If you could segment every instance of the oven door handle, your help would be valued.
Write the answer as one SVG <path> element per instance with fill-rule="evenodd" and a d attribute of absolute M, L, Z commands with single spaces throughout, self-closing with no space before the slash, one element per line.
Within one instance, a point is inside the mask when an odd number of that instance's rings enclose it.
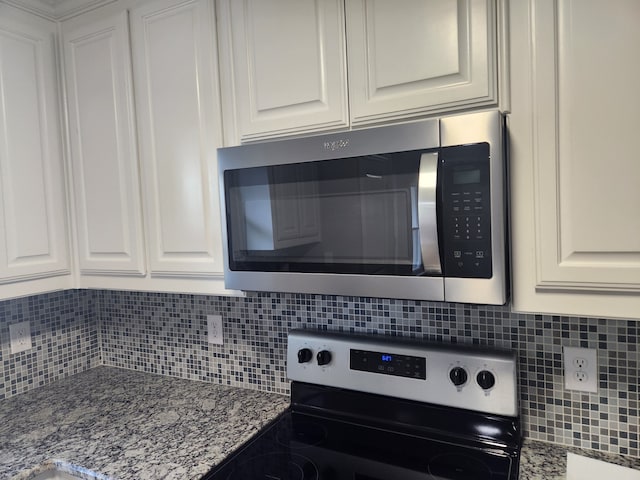
<path fill-rule="evenodd" d="M 418 218 L 420 247 L 422 258 L 422 262 L 425 273 L 430 274 L 442 274 L 438 240 L 438 231 L 436 201 L 438 166 L 438 152 L 432 153 L 425 153 L 421 155 L 420 162 L 418 182 Z"/>

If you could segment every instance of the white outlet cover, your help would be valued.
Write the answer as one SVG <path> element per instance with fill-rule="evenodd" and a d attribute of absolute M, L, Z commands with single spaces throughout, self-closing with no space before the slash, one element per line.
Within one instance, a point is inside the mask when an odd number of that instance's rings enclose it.
<path fill-rule="evenodd" d="M 218 345 L 224 345 L 223 330 L 223 325 L 222 316 L 218 315 L 207 315 L 207 331 L 208 343 Z"/>
<path fill-rule="evenodd" d="M 9 330 L 11 354 L 19 353 L 31 349 L 32 345 L 30 326 L 29 320 L 18 323 L 9 325 Z"/>
<path fill-rule="evenodd" d="M 570 390 L 597 393 L 599 381 L 599 377 L 597 357 L 597 349 L 582 348 L 563 346 L 565 389 Z M 577 368 L 573 361 L 578 358 L 582 359 L 586 362 L 584 368 Z M 580 380 L 579 378 L 586 378 L 586 380 Z"/>

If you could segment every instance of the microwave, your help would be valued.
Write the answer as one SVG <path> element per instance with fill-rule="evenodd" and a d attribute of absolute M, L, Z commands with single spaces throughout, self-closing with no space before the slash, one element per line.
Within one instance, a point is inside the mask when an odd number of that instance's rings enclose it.
<path fill-rule="evenodd" d="M 222 215 L 225 285 L 228 289 L 459 302 L 502 305 L 507 302 L 507 277 L 505 120 L 499 111 L 486 111 L 402 124 L 244 145 L 218 149 L 218 162 Z"/>

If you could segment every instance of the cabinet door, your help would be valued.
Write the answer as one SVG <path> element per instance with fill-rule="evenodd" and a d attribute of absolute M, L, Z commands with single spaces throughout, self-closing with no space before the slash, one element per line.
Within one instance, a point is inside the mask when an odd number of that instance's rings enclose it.
<path fill-rule="evenodd" d="M 347 0 L 346 5 L 346 18 L 351 121 L 353 125 L 392 119 L 407 118 L 428 113 L 452 110 L 463 106 L 493 104 L 497 102 L 496 71 L 496 23 L 495 2 L 491 0 L 403 0 L 399 2 L 384 0 Z"/>
<path fill-rule="evenodd" d="M 514 301 L 516 309 L 574 314 L 640 318 L 640 164 L 636 137 L 640 127 L 640 88 L 640 57 L 637 52 L 640 36 L 637 24 L 640 17 L 640 3 L 635 0 L 614 0 L 607 2 L 592 0 L 532 0 L 512 3 L 512 115 L 510 119 L 513 171 Z"/>
<path fill-rule="evenodd" d="M 343 0 L 219 0 L 219 33 L 221 44 L 221 63 L 223 90 L 229 93 L 225 106 L 225 128 L 237 129 L 226 133 L 227 144 L 274 136 L 306 132 L 348 125 L 348 114 L 346 88 Z"/>
<path fill-rule="evenodd" d="M 60 141 L 59 110 L 54 44 L 56 24 L 14 9 L 5 4 L 0 4 L 0 261 L 0 283 L 16 280 L 26 280 L 69 274 L 67 227 L 63 170 Z"/>
<path fill-rule="evenodd" d="M 216 57 L 213 4 L 206 0 L 154 0 L 131 10 L 131 18 L 136 98 L 149 261 L 151 274 L 157 276 L 199 276 L 222 271 L 221 240 L 217 180 L 216 147 L 220 145 L 221 134 L 219 112 L 218 86 L 215 73 Z"/>
<path fill-rule="evenodd" d="M 138 168 L 135 136 L 128 23 L 126 11 L 115 15 L 101 16 L 90 14 L 66 22 L 63 27 L 73 178 L 77 224 L 77 234 L 80 272 L 84 274 L 144 274 L 143 239 Z"/>

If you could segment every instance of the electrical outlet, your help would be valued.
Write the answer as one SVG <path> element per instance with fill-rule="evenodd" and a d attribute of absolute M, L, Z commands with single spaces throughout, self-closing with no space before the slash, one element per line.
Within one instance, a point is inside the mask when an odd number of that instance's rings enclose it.
<path fill-rule="evenodd" d="M 584 358 L 580 357 L 574 357 L 572 363 L 575 369 L 581 370 L 585 368 L 586 368 L 587 362 L 588 361 Z"/>
<path fill-rule="evenodd" d="M 597 393 L 598 381 L 598 374 L 597 351 L 596 349 L 569 347 L 563 347 L 564 353 L 565 387 L 568 390 L 572 390 Z"/>
<path fill-rule="evenodd" d="M 10 346 L 11 354 L 18 353 L 32 348 L 30 325 L 29 320 L 15 324 L 9 325 Z"/>
<path fill-rule="evenodd" d="M 208 337 L 208 342 L 211 344 L 223 345 L 224 341 L 223 336 L 223 327 L 222 316 L 218 315 L 207 315 Z"/>

